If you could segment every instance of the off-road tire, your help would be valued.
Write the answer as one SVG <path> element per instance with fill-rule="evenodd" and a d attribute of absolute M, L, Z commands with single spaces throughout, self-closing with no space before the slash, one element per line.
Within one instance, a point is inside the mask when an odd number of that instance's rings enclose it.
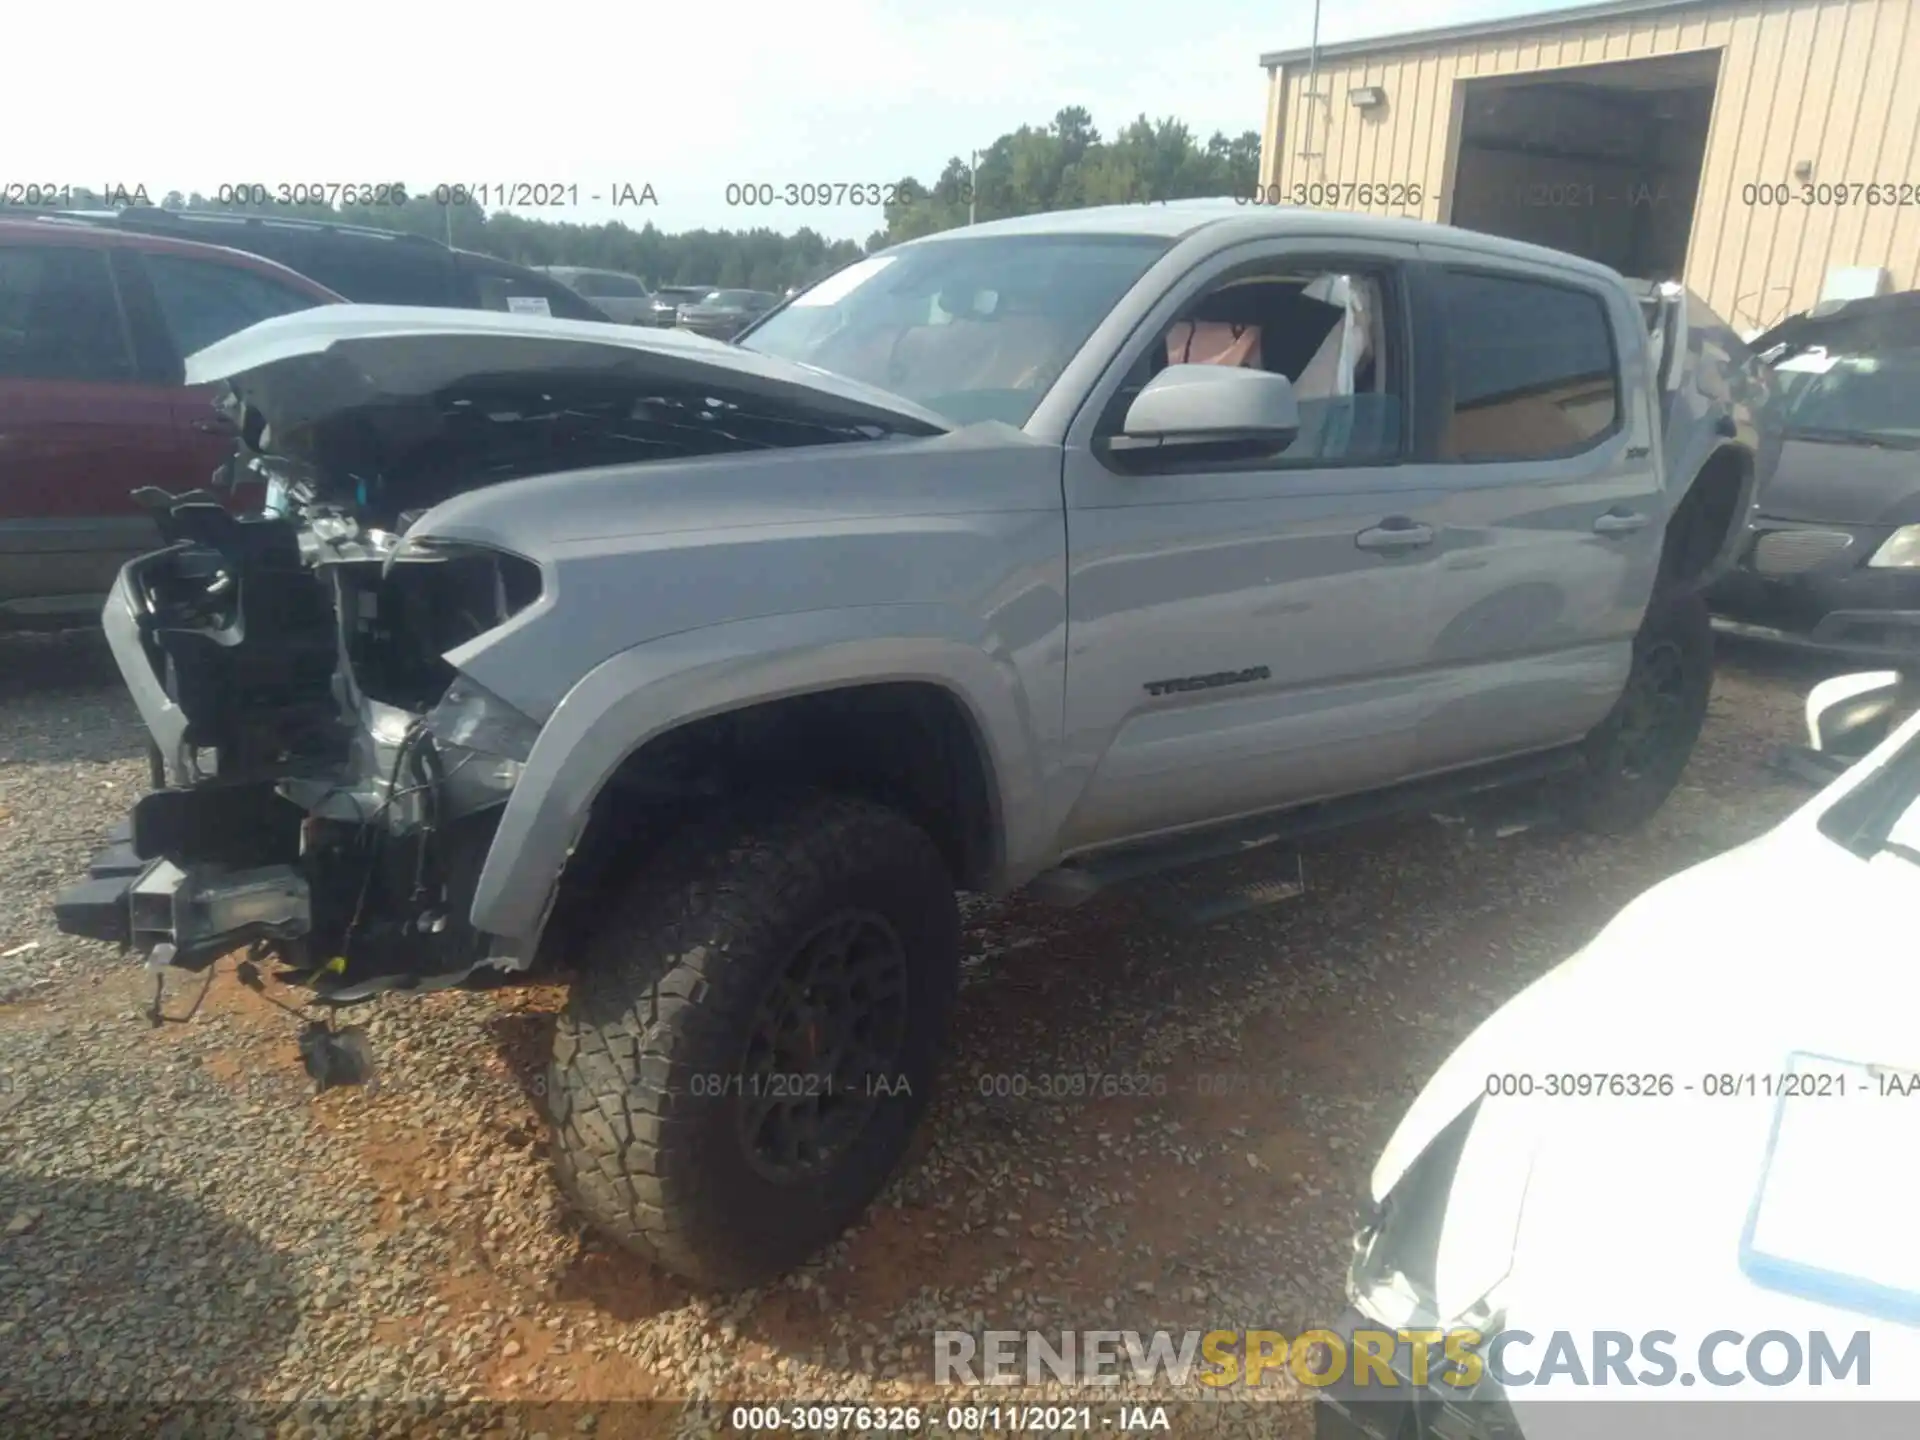
<path fill-rule="evenodd" d="M 1611 713 L 1584 741 L 1584 766 L 1561 790 L 1561 811 L 1573 825 L 1600 834 L 1622 834 L 1643 825 L 1662 805 L 1679 782 L 1704 722 L 1713 678 L 1713 642 L 1710 616 L 1704 600 L 1696 591 L 1657 595 L 1634 643 L 1632 668 L 1626 686 Z M 1650 737 L 1641 722 L 1648 711 L 1650 686 L 1660 693 L 1655 707 L 1661 712 L 1657 733 Z"/>
<path fill-rule="evenodd" d="M 891 1175 L 929 1098 L 958 975 L 959 918 L 951 877 L 933 840 L 900 813 L 861 799 L 809 794 L 717 816 L 679 835 L 596 929 L 556 1032 L 547 1090 L 556 1174 L 563 1191 L 595 1226 L 629 1250 L 703 1287 L 733 1288 L 760 1283 L 793 1268 L 843 1232 Z M 798 950 L 823 923 L 847 914 L 876 916 L 898 936 L 905 959 L 906 999 L 897 1075 L 823 1175 L 773 1179 L 758 1169 L 742 1129 L 753 1082 L 736 1079 L 760 1009 Z"/>

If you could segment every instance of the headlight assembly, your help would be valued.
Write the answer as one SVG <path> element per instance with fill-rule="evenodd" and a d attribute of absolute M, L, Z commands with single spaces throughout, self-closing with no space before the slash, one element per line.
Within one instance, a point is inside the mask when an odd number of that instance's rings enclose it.
<path fill-rule="evenodd" d="M 426 728 L 441 744 L 512 762 L 516 767 L 525 761 L 541 729 L 541 724 L 464 675 L 459 675 L 426 719 Z"/>
<path fill-rule="evenodd" d="M 1869 568 L 1897 568 L 1920 569 L 1920 524 L 1904 526 L 1896 530 L 1880 546 L 1868 561 Z"/>
<path fill-rule="evenodd" d="M 1363 1300 L 1370 1293 L 1395 1310 L 1408 1301 L 1430 1308 L 1433 1302 L 1440 1242 L 1454 1176 L 1480 1106 L 1477 1099 L 1439 1132 L 1378 1205 L 1370 1207 L 1357 1240 L 1349 1280 L 1353 1300 L 1367 1310 Z M 1399 1323 L 1398 1317 L 1379 1315 L 1374 1318 Z"/>

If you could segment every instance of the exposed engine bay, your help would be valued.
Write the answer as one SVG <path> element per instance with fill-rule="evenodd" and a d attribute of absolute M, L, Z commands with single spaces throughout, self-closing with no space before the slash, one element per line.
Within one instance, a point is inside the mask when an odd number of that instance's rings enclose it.
<path fill-rule="evenodd" d="M 390 989 L 456 985 L 486 964 L 522 969 L 529 957 L 496 958 L 467 913 L 480 866 L 541 725 L 461 673 L 447 656 L 541 601 L 541 567 L 509 551 L 412 533 L 433 506 L 472 489 L 561 471 L 888 437 L 890 427 L 774 395 L 629 373 L 546 371 L 470 374 L 441 389 L 325 408 L 302 424 L 270 419 L 237 383 L 221 399 L 241 441 L 211 489 L 179 495 L 142 491 L 167 544 L 126 566 L 105 614 L 110 642 L 153 734 L 153 790 L 59 908 L 63 929 L 119 942 L 148 956 L 149 967 L 199 970 L 246 943 L 323 1001 L 346 1003 Z"/>

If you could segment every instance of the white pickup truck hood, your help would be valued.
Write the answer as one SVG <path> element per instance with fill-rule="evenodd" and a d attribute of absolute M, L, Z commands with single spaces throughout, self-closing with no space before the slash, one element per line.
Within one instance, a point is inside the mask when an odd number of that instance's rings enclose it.
<path fill-rule="evenodd" d="M 804 405 L 823 423 L 877 424 L 927 435 L 951 429 L 940 416 L 909 400 L 825 371 L 680 331 L 463 309 L 342 304 L 321 306 L 263 321 L 190 356 L 185 363 L 188 385 L 224 381 L 277 432 L 310 425 L 354 408 L 382 401 L 426 397 L 468 380 L 512 376 L 715 384 L 729 393 Z"/>

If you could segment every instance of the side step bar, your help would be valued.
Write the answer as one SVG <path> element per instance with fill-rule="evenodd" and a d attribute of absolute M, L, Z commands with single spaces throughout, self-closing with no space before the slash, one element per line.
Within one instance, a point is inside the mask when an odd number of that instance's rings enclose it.
<path fill-rule="evenodd" d="M 1359 795 L 1312 803 L 1067 862 L 1034 878 L 1025 891 L 1043 902 L 1065 908 L 1076 907 L 1113 886 L 1172 870 L 1234 857 L 1278 843 L 1295 841 L 1402 814 L 1430 811 L 1476 794 L 1549 779 L 1578 768 L 1582 758 L 1576 746 L 1408 782 Z"/>
<path fill-rule="evenodd" d="M 1181 900 L 1187 888 L 1178 882 L 1172 884 L 1173 896 L 1149 891 L 1145 900 L 1149 912 L 1164 923 L 1177 926 L 1203 927 L 1297 899 L 1306 892 L 1304 861 L 1298 849 L 1291 851 L 1291 877 L 1257 879 L 1223 890 L 1217 889 L 1197 900 Z M 1278 852 L 1262 852 L 1273 854 L 1275 861 L 1284 864 Z"/>

